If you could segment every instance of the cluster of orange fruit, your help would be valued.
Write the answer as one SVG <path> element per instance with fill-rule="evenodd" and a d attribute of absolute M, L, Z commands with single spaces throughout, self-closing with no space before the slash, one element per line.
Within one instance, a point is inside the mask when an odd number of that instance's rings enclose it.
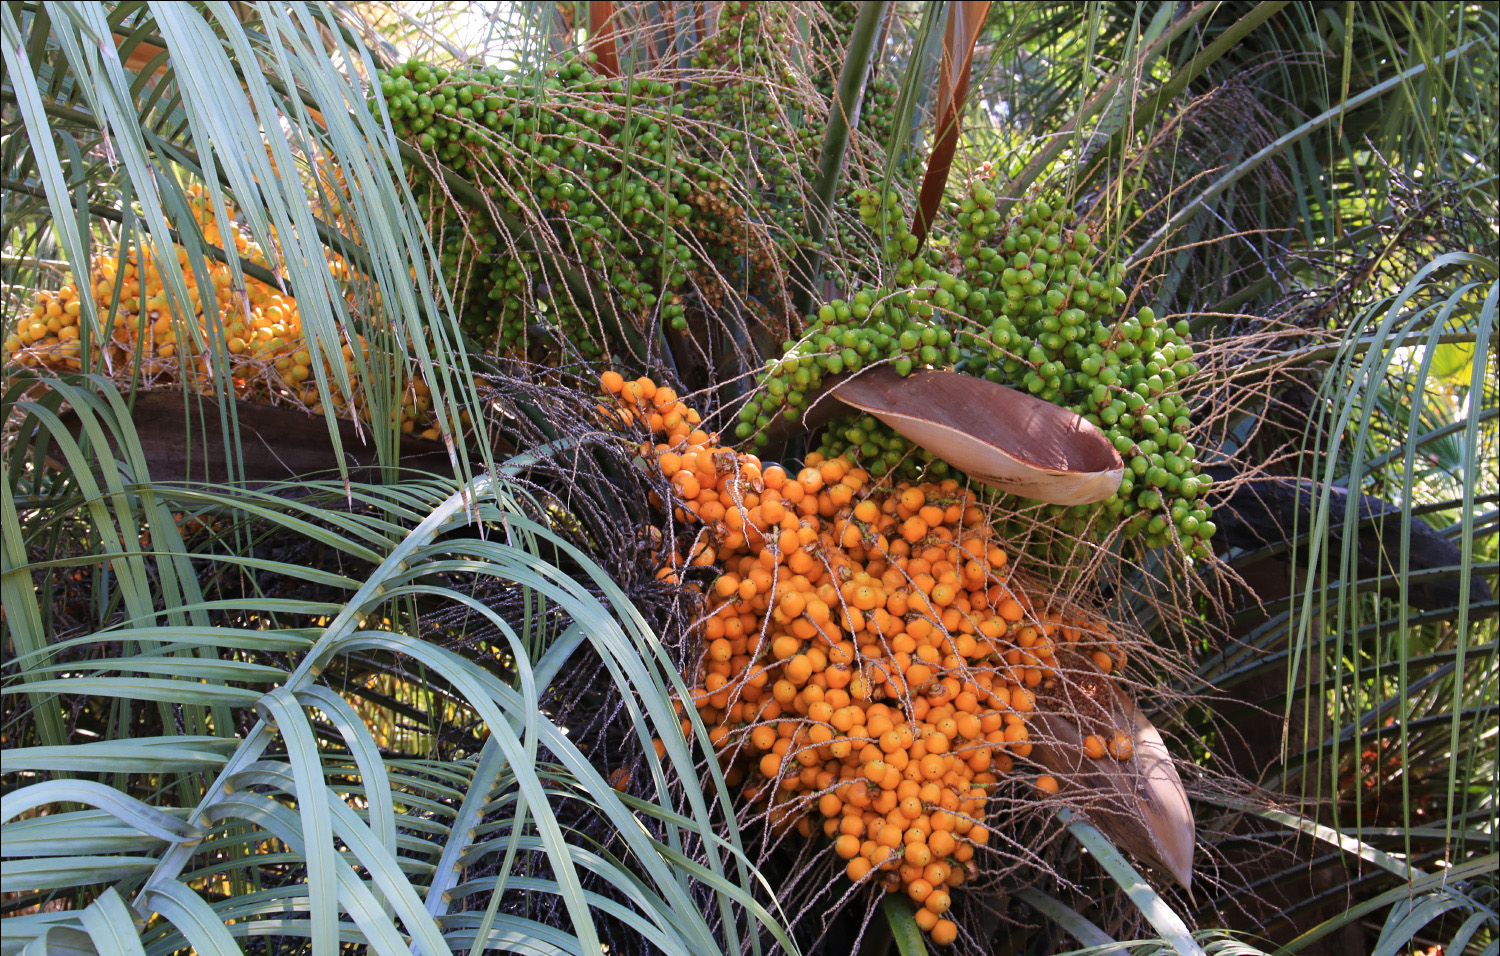
<path fill-rule="evenodd" d="M 662 441 L 642 447 L 674 487 L 676 516 L 697 532 L 691 546 L 667 553 L 661 576 L 675 576 L 683 565 L 720 565 L 702 631 L 705 653 L 691 680 L 693 700 L 731 784 L 744 784 L 750 801 L 765 807 L 776 831 L 829 836 L 850 880 L 878 879 L 887 892 L 904 891 L 918 907 L 916 920 L 938 945 L 955 941 L 958 925 L 946 918 L 952 890 L 977 875 L 976 849 L 990 841 L 984 813 L 989 789 L 1033 750 L 1028 722 L 1041 694 L 1056 683 L 1059 644 L 1080 644 L 1097 626 L 1038 610 L 1010 578 L 1009 562 L 975 496 L 955 483 L 878 485 L 847 460 L 810 455 L 798 474 L 719 445 L 671 390 L 606 372 L 602 382 L 624 420 L 645 422 Z M 1091 736 L 1084 747 L 1092 755 L 1128 759 L 1134 746 L 1129 735 Z M 1105 674 L 1117 664 L 1108 652 L 1090 654 Z M 1035 779 L 1037 789 L 1055 794 L 1058 781 L 1046 775 Z"/>
<path fill-rule="evenodd" d="M 182 270 L 192 317 L 172 308 L 162 265 L 149 250 L 128 249 L 117 255 L 94 256 L 88 281 L 103 320 L 114 310 L 107 346 L 112 368 L 132 368 L 138 353 L 149 379 L 186 378 L 204 390 L 211 387 L 213 349 L 226 358 L 238 397 L 254 401 L 272 401 L 283 393 L 322 413 L 296 300 L 264 282 L 246 277 L 243 297 L 234 293 L 229 265 L 209 259 L 206 271 L 215 291 L 208 297 L 187 265 L 188 253 L 180 246 L 174 248 Z M 5 359 L 22 365 L 67 370 L 82 369 L 83 298 L 75 282 L 53 291 L 37 291 L 31 311 L 22 315 L 3 342 Z M 207 243 L 224 249 L 230 242 L 243 260 L 269 267 L 264 251 L 232 222 L 221 226 L 201 185 L 187 189 L 192 214 Z M 399 416 L 401 430 L 438 438 L 428 386 L 418 379 L 407 383 Z M 337 415 L 370 419 L 365 399 L 358 391 L 350 400 L 332 385 L 331 394 Z M 328 251 L 328 268 L 340 281 L 355 278 L 341 255 Z M 356 347 L 368 354 L 363 340 L 342 345 L 342 359 L 353 379 Z"/>

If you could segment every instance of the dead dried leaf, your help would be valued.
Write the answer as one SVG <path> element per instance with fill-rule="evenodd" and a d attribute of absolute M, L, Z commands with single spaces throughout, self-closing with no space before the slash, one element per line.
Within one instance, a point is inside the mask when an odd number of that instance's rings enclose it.
<path fill-rule="evenodd" d="M 831 393 L 837 400 L 875 416 L 899 433 L 980 482 L 1032 499 L 1060 505 L 1088 504 L 1106 499 L 1119 488 L 1124 468 L 1123 460 L 1104 434 L 1076 413 L 1016 390 L 983 379 L 948 371 L 919 370 L 903 378 L 891 366 L 877 366 L 836 384 Z"/>
<path fill-rule="evenodd" d="M 1031 723 L 1034 731 L 1032 756 L 1060 780 L 1062 794 L 1122 849 L 1172 875 L 1185 889 L 1191 886 L 1196 825 L 1183 785 L 1161 735 L 1135 704 L 1118 686 L 1076 655 L 1058 656 L 1065 677 L 1060 687 L 1040 699 Z M 1084 750 L 1084 739 L 1091 734 L 1111 735 L 1115 731 L 1127 731 L 1133 739 L 1133 754 L 1123 762 L 1108 755 L 1091 759 Z"/>
<path fill-rule="evenodd" d="M 226 482 L 228 478 L 218 404 L 213 398 L 200 397 L 201 407 L 194 404 L 189 435 L 183 394 L 163 391 L 137 393 L 132 411 L 133 422 L 152 480 Z M 246 479 L 253 484 L 282 481 L 319 473 L 324 477 L 336 477 L 337 464 L 325 419 L 291 408 L 237 401 L 236 408 Z M 401 467 L 446 476 L 454 474 L 443 443 L 403 434 L 401 441 Z M 380 481 L 375 448 L 357 433 L 353 422 L 339 421 L 340 438 L 352 481 Z M 75 412 L 67 411 L 61 417 L 72 434 L 79 435 L 80 424 Z"/>
<path fill-rule="evenodd" d="M 951 5 L 945 33 L 939 83 L 937 135 L 919 195 L 918 207 L 911 230 L 920 242 L 924 241 L 942 198 L 958 141 L 962 115 L 969 88 L 972 61 L 976 44 L 991 4 L 988 0 L 962 0 Z"/>

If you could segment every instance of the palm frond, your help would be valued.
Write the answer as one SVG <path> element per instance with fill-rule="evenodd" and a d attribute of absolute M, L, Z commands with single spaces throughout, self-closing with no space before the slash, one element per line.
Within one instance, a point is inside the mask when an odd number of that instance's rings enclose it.
<path fill-rule="evenodd" d="M 157 358 L 111 347 L 118 306 L 100 300 L 90 276 L 96 257 L 146 256 L 162 264 L 165 304 L 184 358 L 174 379 L 182 385 L 227 397 L 234 393 L 220 324 L 195 319 L 194 301 L 211 317 L 244 292 L 247 274 L 296 296 L 313 382 L 336 452 L 340 446 L 332 390 L 367 396 L 369 436 L 385 466 L 396 464 L 398 443 L 390 412 L 401 404 L 400 384 L 417 376 L 430 383 L 440 428 L 451 432 L 457 407 L 478 408 L 450 298 L 430 266 L 434 256 L 406 180 L 391 127 L 369 113 L 359 76 L 375 70 L 369 53 L 336 37 L 330 56 L 322 32 L 333 17 L 325 10 L 256 5 L 244 21 L 228 3 L 193 9 L 127 3 L 112 10 L 67 5 L 3 15 L 7 70 L 0 96 L 18 112 L 25 135 L 9 137 L 5 218 L 15 238 L 27 233 L 61 253 L 78 281 L 81 312 L 79 367 L 131 382 L 151 375 Z M 251 263 L 232 243 L 223 249 L 206 240 L 190 212 L 189 185 L 196 186 L 220 223 L 232 202 L 269 260 Z M 122 62 L 144 45 L 158 51 L 141 74 L 128 72 Z M 227 263 L 233 280 L 226 289 L 207 281 L 209 258 Z M 232 406 L 226 406 L 221 428 L 232 459 L 239 457 Z M 353 282 L 337 278 L 327 265 L 336 252 L 355 269 Z M 110 250 L 94 247 L 101 224 L 119 226 Z M 39 218 L 35 198 L 45 198 L 51 226 Z M 315 209 L 338 209 L 337 223 L 318 218 Z M 353 349 L 347 365 L 340 351 L 363 340 L 368 349 Z M 465 444 L 449 449 L 468 468 Z M 308 180 L 300 168 L 325 171 Z M 336 169 L 342 188 L 325 173 Z"/>
<path fill-rule="evenodd" d="M 532 464 L 569 446 L 539 449 L 469 483 L 406 483 L 397 509 L 377 489 L 351 486 L 362 506 L 344 517 L 265 492 L 155 484 L 98 451 L 132 446 L 131 421 L 115 396 L 93 427 L 119 433 L 89 441 L 56 431 L 52 445 L 78 476 L 99 476 L 97 528 L 130 527 L 101 555 L 6 564 L 6 582 L 104 560 L 121 586 L 190 561 L 203 581 L 250 572 L 296 580 L 305 570 L 272 557 L 221 556 L 185 547 L 173 515 L 212 497 L 219 521 L 254 523 L 264 535 L 334 550 L 371 569 L 363 575 L 314 574 L 318 600 L 178 592 L 166 606 L 131 599 L 77 649 L 26 629 L 25 601 L 6 602 L 20 656 L 7 666 L 5 694 L 29 694 L 35 721 L 69 712 L 69 701 L 114 712 L 112 739 L 93 745 L 8 749 L 4 766 L 5 890 L 14 904 L 83 894 L 102 882 L 111 888 L 77 916 L 83 931 L 97 939 L 96 916 L 134 939 L 115 889 L 168 920 L 142 937 L 153 952 L 268 934 L 308 940 L 316 953 L 353 942 L 392 952 L 417 944 L 427 953 L 531 937 L 577 952 L 596 951 L 607 925 L 641 933 L 669 953 L 731 952 L 766 930 L 787 949 L 796 948 L 766 903 L 766 887 L 737 841 L 733 807 L 718 772 L 677 811 L 668 780 L 697 780 L 705 730 L 684 741 L 671 701 L 687 696 L 676 664 L 618 586 L 580 550 L 545 524 L 509 482 Z M 561 670 L 588 656 L 620 690 L 649 763 L 649 798 L 622 796 L 543 709 L 546 692 Z M 383 708 L 364 680 L 331 688 L 323 677 L 372 660 L 424 670 L 448 703 L 431 717 L 466 727 L 468 757 L 445 763 L 395 758 L 371 720 Z M 495 650 L 507 667 L 498 673 L 414 633 L 414 607 L 430 613 L 447 601 L 487 617 L 509 640 Z M 479 578 L 529 590 L 572 624 L 541 644 L 465 592 Z M 140 703 L 157 708 L 168 727 L 183 721 L 212 728 L 210 737 L 133 739 L 119 719 Z M 88 382 L 54 385 L 58 399 L 88 409 Z M 147 503 L 159 510 L 148 549 L 135 528 Z M 19 401 L 17 411 L 46 420 L 45 402 Z M 31 509 L 6 481 L 7 511 Z M 546 562 L 543 553 L 567 560 L 571 575 Z M 656 760 L 652 737 L 665 741 L 665 759 Z M 81 804 L 93 810 L 36 815 Z"/>

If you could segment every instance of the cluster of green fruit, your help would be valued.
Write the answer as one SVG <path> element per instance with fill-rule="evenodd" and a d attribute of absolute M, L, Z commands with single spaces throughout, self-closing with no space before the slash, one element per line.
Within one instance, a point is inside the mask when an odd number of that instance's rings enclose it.
<path fill-rule="evenodd" d="M 419 165 L 409 171 L 419 196 L 425 196 L 445 278 L 459 294 L 462 324 L 471 337 L 496 352 L 558 362 L 560 352 L 591 362 L 653 337 L 656 328 L 688 329 L 690 309 L 717 309 L 731 299 L 765 324 L 787 329 L 794 317 L 786 279 L 791 266 L 810 244 L 801 193 L 813 179 L 820 142 L 818 127 L 781 99 L 798 85 L 794 11 L 774 3 L 728 2 L 719 9 L 716 32 L 698 46 L 694 63 L 705 68 L 679 81 L 608 78 L 597 73 L 593 53 L 538 73 L 517 75 L 492 67 L 450 70 L 414 60 L 377 75 L 378 88 L 398 134 L 481 188 L 490 208 L 456 205 L 450 190 Z M 889 110 L 866 110 L 870 122 L 890 124 Z M 848 37 L 836 29 L 826 39 L 830 44 Z"/>
<path fill-rule="evenodd" d="M 1070 536 L 1100 538 L 1118 526 L 1150 547 L 1166 546 L 1175 533 L 1187 555 L 1206 558 L 1214 527 L 1203 499 L 1209 485 L 1189 441 L 1190 413 L 1176 385 L 1197 371 L 1186 323 L 1160 322 L 1149 307 L 1122 316 L 1126 295 L 1118 268 L 1107 267 L 1090 224 L 1075 224 L 1073 211 L 1035 197 L 1023 203 L 1013 217 L 1003 222 L 993 190 L 979 177 L 955 209 L 958 230 L 916 256 L 917 244 L 891 199 L 866 190 L 858 196 L 863 222 L 884 232 L 887 261 L 898 261 L 893 282 L 823 306 L 799 340 L 785 343 L 783 357 L 768 368 L 756 395 L 741 409 L 736 435 L 766 445 L 766 428 L 777 414 L 796 421 L 827 377 L 887 361 L 903 376 L 922 366 L 952 369 L 1007 384 L 1075 411 L 1100 428 L 1121 453 L 1127 470 L 1117 494 L 1097 505 L 1047 506 L 1048 522 Z M 863 415 L 835 419 L 824 432 L 821 454 L 848 457 L 876 475 L 892 473 L 904 481 L 947 477 L 952 470 L 874 419 Z"/>
<path fill-rule="evenodd" d="M 604 357 L 618 323 L 684 322 L 678 290 L 698 264 L 683 233 L 694 209 L 688 204 L 703 174 L 671 149 L 671 85 L 644 79 L 629 81 L 600 77 L 581 59 L 537 77 L 517 77 L 489 67 L 451 71 L 412 60 L 378 77 L 396 132 L 481 186 L 493 209 L 457 208 L 426 168 L 412 167 L 413 184 L 429 196 L 430 223 L 440 246 L 440 263 L 452 286 L 462 291 L 464 328 L 472 337 L 500 352 L 526 352 L 529 333 L 538 333 L 545 347 L 572 347 L 585 361 Z M 520 248 L 512 230 L 497 228 L 491 217 L 509 217 L 533 241 L 584 269 L 613 294 L 594 302 L 585 284 L 570 285 L 538 249 Z"/>

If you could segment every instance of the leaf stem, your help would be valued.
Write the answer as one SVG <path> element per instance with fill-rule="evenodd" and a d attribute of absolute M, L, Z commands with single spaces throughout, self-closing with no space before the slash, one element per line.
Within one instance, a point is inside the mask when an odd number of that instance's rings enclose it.
<path fill-rule="evenodd" d="M 829 113 L 820 155 L 812 205 L 807 211 L 809 242 L 801 271 L 804 284 L 797 297 L 797 309 L 805 314 L 808 310 L 821 268 L 822 255 L 820 248 L 827 233 L 831 212 L 849 141 L 857 127 L 865 88 L 873 60 L 879 26 L 885 18 L 889 0 L 872 0 L 861 5 L 853 30 Z"/>

